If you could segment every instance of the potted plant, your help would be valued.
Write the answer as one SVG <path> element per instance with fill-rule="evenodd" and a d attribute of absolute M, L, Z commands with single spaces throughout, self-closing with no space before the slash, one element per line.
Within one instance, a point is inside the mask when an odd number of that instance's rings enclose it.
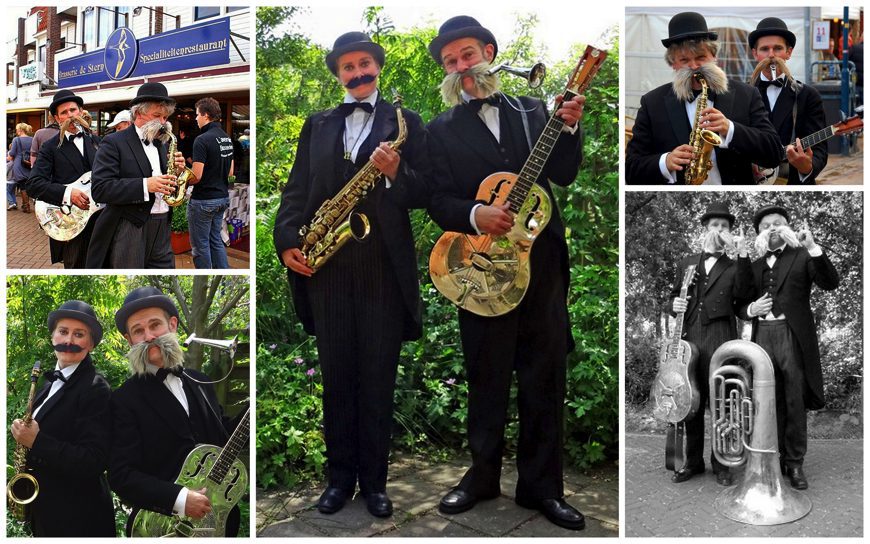
<path fill-rule="evenodd" d="M 189 230 L 187 216 L 187 201 L 172 210 L 171 231 L 171 244 L 174 254 L 180 254 L 185 253 L 191 250 L 191 246 L 189 234 Z"/>

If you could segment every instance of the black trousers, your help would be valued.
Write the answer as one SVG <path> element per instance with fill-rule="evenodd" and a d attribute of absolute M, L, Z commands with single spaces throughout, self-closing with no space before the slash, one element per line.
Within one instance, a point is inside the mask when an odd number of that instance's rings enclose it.
<path fill-rule="evenodd" d="M 804 401 L 805 380 L 800 347 L 786 320 L 766 321 L 759 319 L 755 342 L 767 351 L 774 364 L 776 387 L 776 406 L 778 441 L 781 462 L 790 468 L 801 467 L 807 448 L 807 419 Z"/>
<path fill-rule="evenodd" d="M 566 333 L 568 320 L 566 296 L 558 266 L 559 248 L 555 239 L 545 234 L 534 245 L 531 256 L 531 282 L 523 300 L 517 308 L 502 316 L 482 317 L 463 310 L 458 313 L 469 389 L 468 408 L 468 437 L 473 463 L 459 484 L 460 488 L 478 497 L 493 497 L 499 494 L 505 429 L 513 372 L 517 375 L 518 393 L 517 403 L 520 429 L 517 460 L 519 477 L 515 497 L 533 500 L 563 497 L 562 476 L 567 343 Z"/>
<path fill-rule="evenodd" d="M 110 264 L 113 269 L 127 268 L 170 269 L 175 268 L 175 258 L 171 248 L 170 235 L 169 213 L 150 215 L 147 222 L 140 228 L 123 218 L 119 221 L 117 230 L 112 241 L 110 252 Z"/>
<path fill-rule="evenodd" d="M 736 338 L 736 330 L 733 318 L 716 320 L 704 325 L 695 313 L 686 324 L 686 340 L 692 342 L 699 349 L 699 355 L 695 373 L 701 400 L 698 413 L 691 419 L 686 422 L 686 458 L 685 467 L 700 468 L 704 467 L 704 452 L 705 422 L 704 415 L 709 406 L 709 367 L 712 356 L 716 349 L 725 342 Z M 710 461 L 715 473 L 728 471 L 728 467 L 721 464 L 713 455 L 711 443 Z"/>
<path fill-rule="evenodd" d="M 63 264 L 65 269 L 81 269 L 86 268 L 86 264 L 88 248 L 95 224 L 101 212 L 98 212 L 90 218 L 84 230 L 76 237 L 66 242 L 61 242 L 62 248 L 61 252 Z"/>
<path fill-rule="evenodd" d="M 398 284 L 383 243 L 373 230 L 371 238 L 365 243 L 350 241 L 310 279 L 309 290 L 323 382 L 324 429 L 327 452 L 329 485 L 352 493 L 358 481 L 361 493 L 385 492 L 391 435 L 393 399 L 405 311 Z"/>

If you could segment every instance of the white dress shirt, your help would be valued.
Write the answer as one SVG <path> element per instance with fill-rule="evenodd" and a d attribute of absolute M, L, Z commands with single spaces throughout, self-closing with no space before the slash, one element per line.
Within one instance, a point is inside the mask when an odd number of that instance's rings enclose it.
<path fill-rule="evenodd" d="M 80 137 L 72 137 L 74 135 L 67 132 L 62 136 L 70 140 L 70 138 L 83 157 L 85 156 L 84 145 L 84 138 Z M 68 183 L 64 192 L 62 199 L 62 204 L 68 206 L 72 206 L 71 196 L 72 186 Z M 76 134 L 82 131 L 80 127 Z"/>
<path fill-rule="evenodd" d="M 35 418 L 43 406 L 45 406 L 49 399 L 57 393 L 66 383 L 57 378 L 52 384 L 48 394 L 44 400 L 37 409 L 32 412 L 32 417 Z M 80 363 L 69 365 L 61 369 L 60 363 L 58 361 L 56 364 L 55 370 L 60 370 L 66 380 L 69 380 L 80 364 Z"/>
<path fill-rule="evenodd" d="M 721 175 L 718 166 L 717 156 L 715 150 L 711 154 L 712 166 L 708 173 L 708 176 L 703 185 L 722 185 Z M 669 184 L 674 184 L 678 181 L 676 171 L 671 172 L 667 169 L 666 162 L 666 158 L 669 152 L 661 155 L 659 163 L 660 171 Z M 697 100 L 685 103 L 685 106 L 691 129 L 695 129 L 693 125 L 695 118 Z M 729 121 L 729 128 L 719 147 L 721 149 L 728 149 L 733 137 L 735 130 L 734 123 Z M 714 101 L 708 98 L 707 107 L 710 108 L 714 107 Z"/>
<path fill-rule="evenodd" d="M 369 113 L 360 108 L 356 108 L 353 112 L 345 118 L 345 130 L 343 138 L 345 153 L 350 153 L 351 161 L 355 162 L 360 148 L 371 132 L 376 111 Z M 358 101 L 346 92 L 343 102 L 348 103 L 358 102 L 371 104 L 374 108 L 376 104 L 379 95 L 377 90 L 368 97 L 362 100 Z"/>
<path fill-rule="evenodd" d="M 159 152 L 156 146 L 152 144 L 145 145 L 144 141 L 141 144 L 152 169 L 151 176 L 158 176 L 163 175 L 160 167 Z M 151 215 L 157 214 L 168 213 L 170 207 L 164 202 L 162 193 L 156 194 L 156 198 L 152 206 Z M 143 197 L 145 201 L 150 199 L 148 188 L 147 178 L 143 178 Z M 144 140 L 144 136 L 143 131 L 141 127 L 136 126 L 136 131 L 140 140 Z"/>

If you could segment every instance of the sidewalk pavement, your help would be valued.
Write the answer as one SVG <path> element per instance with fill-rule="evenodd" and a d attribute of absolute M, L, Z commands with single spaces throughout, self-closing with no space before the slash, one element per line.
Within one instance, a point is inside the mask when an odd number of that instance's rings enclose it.
<path fill-rule="evenodd" d="M 718 485 L 708 463 L 707 472 L 680 484 L 671 483 L 672 472 L 665 469 L 665 435 L 626 433 L 625 442 L 626 485 L 625 510 L 626 537 L 809 537 L 861 537 L 863 533 L 863 440 L 842 439 L 810 440 L 804 466 L 810 488 L 803 492 L 812 500 L 813 508 L 806 517 L 791 523 L 774 526 L 750 526 L 727 519 L 712 508 L 714 500 L 724 488 Z M 739 482 L 743 471 L 735 471 L 735 483 Z M 709 435 L 706 444 L 709 449 Z"/>
<path fill-rule="evenodd" d="M 336 514 L 322 515 L 314 507 L 322 490 L 321 486 L 299 490 L 267 491 L 257 489 L 257 537 L 493 537 L 618 537 L 618 467 L 616 462 L 584 472 L 565 470 L 565 500 L 585 514 L 587 527 L 582 531 L 569 531 L 552 524 L 539 512 L 517 506 L 512 500 L 517 478 L 515 464 L 505 464 L 502 476 L 502 495 L 495 499 L 478 503 L 473 509 L 458 515 L 446 515 L 439 512 L 437 506 L 442 495 L 458 482 L 468 467 L 468 461 L 432 464 L 418 457 L 399 455 L 391 464 L 387 490 L 394 505 L 394 515 L 384 519 L 372 517 L 367 511 L 362 497 L 357 497 Z"/>
<path fill-rule="evenodd" d="M 21 196 L 17 195 L 19 205 L 18 210 L 6 211 L 6 225 L 7 269 L 63 269 L 63 263 L 51 264 L 49 249 L 49 238 L 39 227 L 34 213 L 25 213 L 21 211 Z M 232 269 L 250 269 L 250 253 L 232 247 L 227 249 L 227 253 L 229 264 Z M 192 254 L 188 252 L 176 255 L 176 269 L 194 269 Z"/>
<path fill-rule="evenodd" d="M 816 179 L 816 183 L 822 185 L 863 185 L 863 134 L 858 137 L 857 144 L 849 156 L 838 155 L 829 155 L 827 164 L 825 168 Z"/>

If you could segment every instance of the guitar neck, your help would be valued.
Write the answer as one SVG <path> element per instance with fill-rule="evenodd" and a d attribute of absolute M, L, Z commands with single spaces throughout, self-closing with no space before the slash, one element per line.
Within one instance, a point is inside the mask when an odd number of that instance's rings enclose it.
<path fill-rule="evenodd" d="M 684 321 L 685 312 L 680 312 L 676 314 L 675 323 L 676 321 L 673 331 L 672 341 L 671 344 L 674 345 L 678 345 L 682 337 L 682 333 Z M 681 289 L 680 294 L 680 298 L 685 299 L 687 295 L 688 291 L 688 287 L 684 285 Z"/>
<path fill-rule="evenodd" d="M 221 483 L 235 460 L 248 441 L 250 432 L 250 407 L 246 411 L 237 427 L 226 444 L 206 477 L 217 484 Z"/>
<path fill-rule="evenodd" d="M 833 126 L 829 126 L 806 137 L 801 139 L 801 144 L 804 149 L 806 149 L 832 138 L 836 133 Z"/>

